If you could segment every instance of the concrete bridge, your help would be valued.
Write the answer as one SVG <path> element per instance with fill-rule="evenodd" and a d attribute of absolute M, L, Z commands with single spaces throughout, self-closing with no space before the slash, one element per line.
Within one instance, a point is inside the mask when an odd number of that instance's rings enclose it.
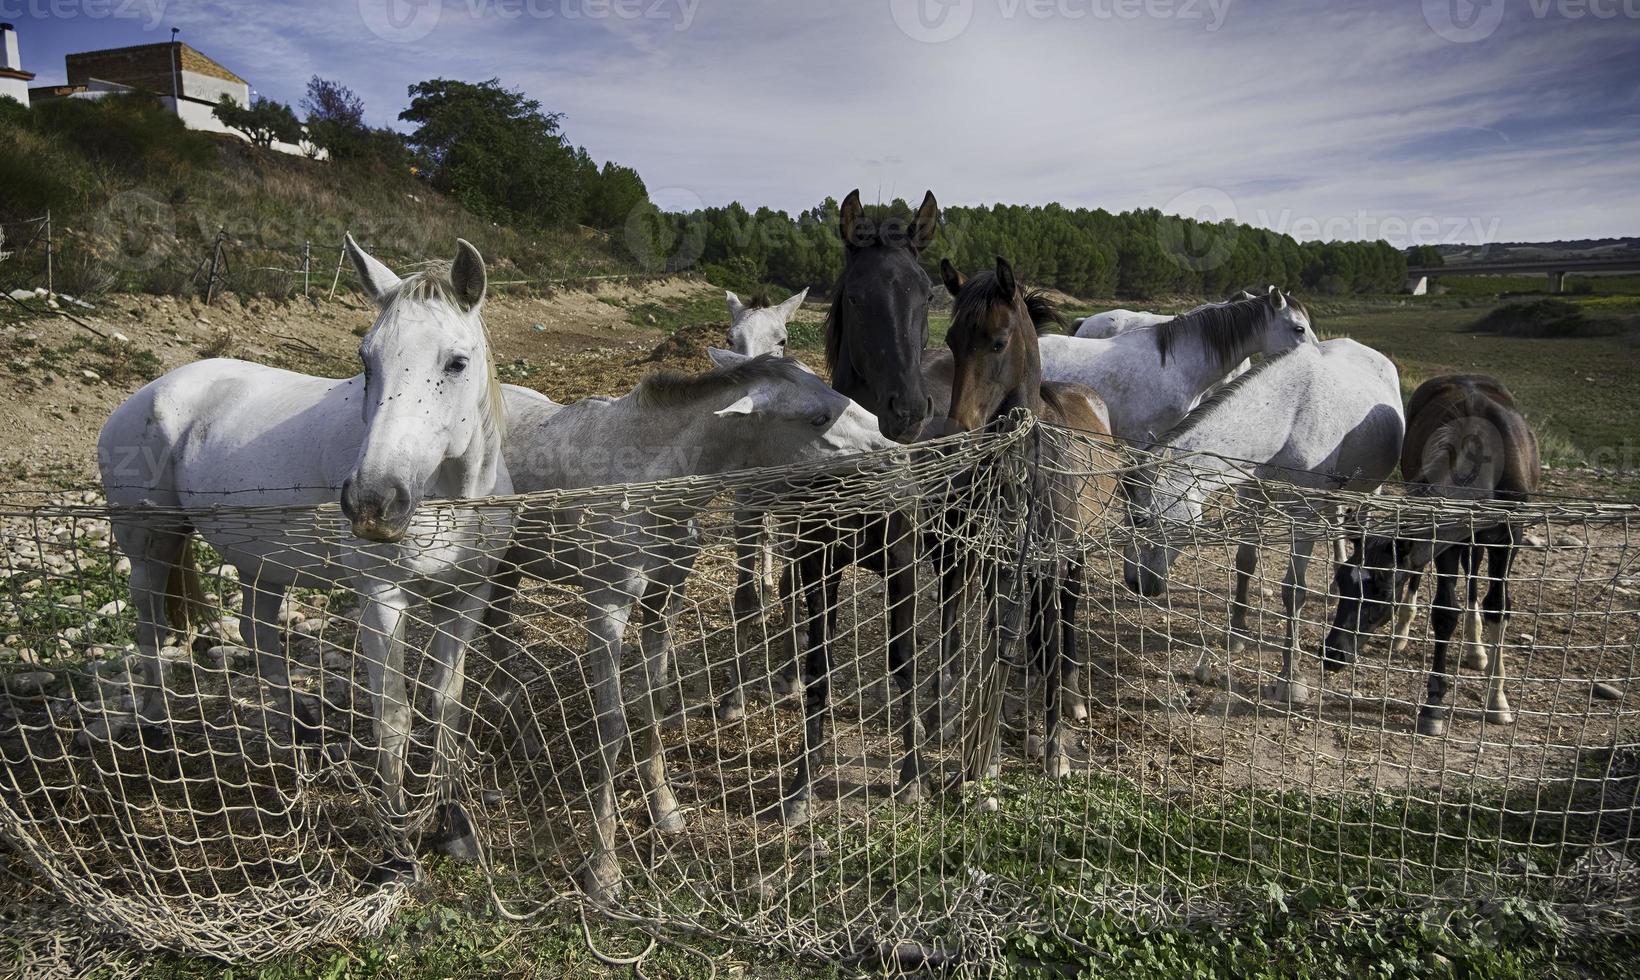
<path fill-rule="evenodd" d="M 1619 258 L 1518 260 L 1511 261 L 1454 263 L 1450 265 L 1408 267 L 1408 275 L 1412 282 L 1423 276 L 1459 275 L 1520 275 L 1543 274 L 1549 277 L 1552 292 L 1563 292 L 1565 276 L 1574 273 L 1640 271 L 1640 255 Z"/>

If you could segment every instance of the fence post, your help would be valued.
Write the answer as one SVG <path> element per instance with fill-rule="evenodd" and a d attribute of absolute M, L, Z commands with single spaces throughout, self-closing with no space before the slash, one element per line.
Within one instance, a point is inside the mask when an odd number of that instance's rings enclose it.
<path fill-rule="evenodd" d="M 45 237 L 47 296 L 54 295 L 53 242 L 52 213 L 48 207 L 45 218 Z"/>
<path fill-rule="evenodd" d="M 303 263 L 304 297 L 309 297 L 309 288 L 311 261 L 311 241 L 304 241 L 303 250 Z"/>
<path fill-rule="evenodd" d="M 219 230 L 214 244 L 207 284 L 207 291 L 205 301 L 207 306 L 211 305 L 223 257 L 223 245 L 225 237 L 225 226 Z"/>
<path fill-rule="evenodd" d="M 326 300 L 333 300 L 337 288 L 339 283 L 339 279 L 347 253 L 346 246 L 346 241 L 347 233 L 344 231 L 344 239 L 340 251 L 332 285 Z"/>

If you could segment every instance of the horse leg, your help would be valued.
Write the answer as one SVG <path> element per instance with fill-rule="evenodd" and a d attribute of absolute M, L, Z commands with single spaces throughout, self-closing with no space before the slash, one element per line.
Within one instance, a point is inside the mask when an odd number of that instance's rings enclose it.
<path fill-rule="evenodd" d="M 1299 641 L 1300 617 L 1308 596 L 1307 581 L 1307 567 L 1313 556 L 1316 538 L 1294 537 L 1288 572 L 1283 582 L 1283 601 L 1287 619 L 1282 671 L 1276 686 L 1276 698 L 1296 706 L 1307 704 L 1310 699 L 1310 691 L 1302 678 L 1303 664 Z"/>
<path fill-rule="evenodd" d="M 136 640 L 144 685 L 136 702 L 136 716 L 145 742 L 162 743 L 171 739 L 169 708 L 166 696 L 166 670 L 160 652 L 168 627 L 166 608 L 168 582 L 186 547 L 192 546 L 186 529 L 126 526 L 115 528 L 120 547 L 132 560 L 129 584 L 131 603 L 137 617 Z"/>
<path fill-rule="evenodd" d="M 662 834 L 679 834 L 685 829 L 684 818 L 668 782 L 659 724 L 667 684 L 668 664 L 672 646 L 672 630 L 683 603 L 683 584 L 693 563 L 693 553 L 685 558 L 682 566 L 670 564 L 651 582 L 641 602 L 644 619 L 640 634 L 640 645 L 646 680 L 645 694 L 635 704 L 637 737 L 634 748 L 638 761 L 637 769 L 645 793 L 652 827 Z"/>
<path fill-rule="evenodd" d="M 908 536 L 901 534 L 898 539 L 887 543 L 889 564 L 886 580 L 891 635 L 888 641 L 889 663 L 897 690 L 899 705 L 890 704 L 890 716 L 899 727 L 904 755 L 900 768 L 896 797 L 902 802 L 913 802 L 920 797 L 924 768 L 920 747 L 916 707 L 915 596 L 916 558 Z M 905 530 L 897 520 L 890 520 L 887 534 Z M 931 719 L 936 727 L 941 723 L 936 698 Z"/>
<path fill-rule="evenodd" d="M 361 593 L 358 645 L 364 659 L 373 702 L 377 743 L 377 771 L 389 823 L 402 850 L 379 869 L 382 875 L 394 877 L 414 874 L 414 855 L 408 839 L 408 813 L 404 783 L 404 773 L 413 717 L 404 670 L 404 633 L 411 596 L 396 585 L 387 585 Z M 259 604 L 274 593 L 258 591 Z M 263 662 L 264 652 L 258 649 L 259 664 Z M 287 677 L 284 689 L 290 690 Z M 283 670 L 282 658 L 277 669 Z"/>
<path fill-rule="evenodd" d="M 735 549 L 736 583 L 732 606 L 735 625 L 735 651 L 729 662 L 730 674 L 728 688 L 716 707 L 716 717 L 721 722 L 737 721 L 745 717 L 745 675 L 748 669 L 757 674 L 751 651 L 760 644 L 762 602 L 759 591 L 757 570 L 762 556 L 763 521 L 755 515 L 742 512 L 735 516 Z"/>
<path fill-rule="evenodd" d="M 588 653 L 596 715 L 599 766 L 598 783 L 593 792 L 594 852 L 587 858 L 583 887 L 594 900 L 603 901 L 618 898 L 622 889 L 622 878 L 616 854 L 616 768 L 628 733 L 620 681 L 623 635 L 631 613 L 632 598 L 608 587 L 590 591 L 587 597 Z"/>
<path fill-rule="evenodd" d="M 264 586 L 258 579 L 242 583 L 241 635 L 250 643 L 255 654 L 259 678 L 268 688 L 277 710 L 283 718 L 280 734 L 290 739 L 292 746 L 316 745 L 322 741 L 318 715 L 303 698 L 298 697 L 291 684 L 287 654 L 277 618 L 286 593 L 284 585 Z"/>
<path fill-rule="evenodd" d="M 1083 582 L 1083 568 L 1080 560 L 1072 560 L 1068 565 L 1065 576 L 1059 584 L 1059 617 L 1061 630 L 1060 647 L 1060 673 L 1065 713 L 1075 722 L 1082 723 L 1088 721 L 1089 711 L 1082 687 L 1088 680 L 1089 670 L 1086 658 L 1078 655 L 1079 643 L 1076 620 L 1082 596 Z"/>
<path fill-rule="evenodd" d="M 460 860 L 475 860 L 479 857 L 476 835 L 470 819 L 459 802 L 454 799 L 455 773 L 459 771 L 460 757 L 466 741 L 465 711 L 463 702 L 466 652 L 487 606 L 489 587 L 481 580 L 434 606 L 434 635 L 428 648 L 429 678 L 429 708 L 427 716 L 434 730 L 434 775 L 443 804 L 437 850 Z"/>
<path fill-rule="evenodd" d="M 1060 605 L 1064 583 L 1043 579 L 1033 586 L 1034 627 L 1044 693 L 1044 759 L 1047 775 L 1054 780 L 1069 777 L 1070 767 L 1062 709 L 1068 680 L 1065 676 L 1070 651 L 1062 645 L 1064 634 L 1061 619 L 1062 610 Z"/>
<path fill-rule="evenodd" d="M 1238 547 L 1236 556 L 1234 598 L 1231 605 L 1230 639 L 1227 651 L 1233 655 L 1241 653 L 1247 648 L 1247 620 L 1250 607 L 1248 602 L 1251 582 L 1257 566 L 1258 556 L 1258 546 L 1256 542 L 1243 542 Z M 1215 682 L 1208 649 L 1204 646 L 1200 659 L 1194 670 L 1194 677 L 1198 684 L 1209 685 Z"/>
<path fill-rule="evenodd" d="M 971 604 L 975 570 L 972 558 L 942 544 L 940 550 L 941 588 L 939 661 L 933 673 L 935 686 L 931 696 L 929 729 L 939 739 L 949 738 L 961 712 L 948 710 L 947 699 L 954 695 L 954 679 L 961 668 L 962 631 Z"/>
<path fill-rule="evenodd" d="M 1433 663 L 1427 679 L 1427 698 L 1418 715 L 1416 731 L 1421 735 L 1438 736 L 1446 733 L 1449 710 L 1445 703 L 1447 688 L 1447 657 L 1451 639 L 1458 625 L 1457 580 L 1467 556 L 1467 548 L 1460 546 L 1447 549 L 1436 556 L 1436 590 L 1431 606 L 1431 624 L 1434 635 L 1434 652 Z"/>
<path fill-rule="evenodd" d="M 1411 628 L 1418 611 L 1418 593 L 1423 573 L 1416 571 L 1411 573 L 1399 590 L 1400 599 L 1395 608 L 1394 617 L 1392 649 L 1396 653 L 1401 653 L 1407 650 L 1410 645 Z"/>
<path fill-rule="evenodd" d="M 796 570 L 794 562 L 786 561 L 778 580 L 780 601 L 784 604 L 793 642 L 793 657 L 784 662 L 779 671 L 773 672 L 770 681 L 773 692 L 777 695 L 788 695 L 798 690 L 798 671 L 801 658 L 805 656 L 810 644 L 809 621 L 800 618 L 800 597 L 796 584 Z"/>
<path fill-rule="evenodd" d="M 1515 717 L 1504 691 L 1506 672 L 1502 654 L 1506 623 L 1512 610 L 1512 597 L 1509 578 L 1517 551 L 1517 532 L 1511 527 L 1505 530 L 1505 542 L 1487 545 L 1488 573 L 1491 582 L 1485 598 L 1485 627 L 1483 652 L 1487 657 L 1487 677 L 1485 721 L 1491 724 L 1513 724 Z"/>
<path fill-rule="evenodd" d="M 800 679 L 803 685 L 805 718 L 803 747 L 794 778 L 783 794 L 783 819 L 788 826 L 797 826 L 812 818 L 813 774 L 820 764 L 829 696 L 830 668 L 829 648 L 836 613 L 835 600 L 840 584 L 841 570 L 832 568 L 831 547 L 812 548 L 801 560 L 803 585 L 807 596 L 808 616 L 814 641 L 805 657 Z"/>
<path fill-rule="evenodd" d="M 1470 551 L 1466 562 L 1467 582 L 1467 598 L 1465 614 L 1462 623 L 1462 636 L 1463 652 L 1461 667 L 1473 670 L 1486 670 L 1488 665 L 1487 654 L 1488 644 L 1483 635 L 1480 593 L 1479 568 L 1484 549 L 1474 546 Z"/>

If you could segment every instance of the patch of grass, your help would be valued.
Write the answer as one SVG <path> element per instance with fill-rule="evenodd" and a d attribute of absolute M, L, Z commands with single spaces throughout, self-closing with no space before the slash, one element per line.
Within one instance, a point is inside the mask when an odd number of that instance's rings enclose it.
<path fill-rule="evenodd" d="M 638 303 L 627 308 L 628 320 L 637 327 L 671 333 L 681 328 L 702 324 L 722 324 L 727 328 L 727 313 L 721 296 L 692 294 L 662 301 Z"/>
<path fill-rule="evenodd" d="M 1510 337 L 1569 338 L 1594 336 L 1621 332 L 1621 325 L 1614 320 L 1593 317 L 1580 305 L 1556 299 L 1544 299 L 1502 305 L 1482 316 L 1471 328 L 1476 331 Z"/>

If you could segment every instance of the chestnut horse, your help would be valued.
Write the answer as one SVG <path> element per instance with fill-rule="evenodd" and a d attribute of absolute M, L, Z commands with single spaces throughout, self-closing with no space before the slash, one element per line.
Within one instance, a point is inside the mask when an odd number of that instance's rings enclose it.
<path fill-rule="evenodd" d="M 955 300 L 947 342 L 955 361 L 949 423 L 959 430 L 974 431 L 1001 422 L 1015 408 L 1027 409 L 1041 420 L 1091 436 L 1094 440 L 1043 439 L 1028 489 L 1028 551 L 1023 585 L 1030 625 L 1029 642 L 1035 665 L 1045 678 L 1043 750 L 1048 773 L 1055 778 L 1069 775 L 1070 765 L 1061 717 L 1064 692 L 1071 688 L 1078 665 L 1075 617 L 1081 598 L 1082 561 L 1078 538 L 1114 500 L 1119 464 L 1113 450 L 1095 444 L 1111 440 L 1108 411 L 1100 395 L 1077 383 L 1043 383 L 1038 331 L 1063 320 L 1042 292 L 1020 289 L 1008 262 L 998 257 L 996 269 L 965 278 L 947 259 L 941 265 L 943 281 Z M 953 646 L 960 631 L 953 629 L 969 599 L 981 560 L 966 552 L 963 560 L 942 571 L 942 622 L 945 643 Z M 953 664 L 949 645 L 942 660 Z"/>
<path fill-rule="evenodd" d="M 1419 734 L 1442 735 L 1447 727 L 1448 650 L 1460 619 L 1457 590 L 1461 575 L 1468 578 L 1466 641 L 1472 649 L 1463 665 L 1487 671 L 1485 721 L 1492 724 L 1511 724 L 1515 718 L 1503 689 L 1502 644 L 1512 599 L 1508 580 L 1521 538 L 1521 527 L 1508 520 L 1489 525 L 1469 519 L 1413 528 L 1409 517 L 1391 535 L 1363 537 L 1336 574 L 1338 601 L 1334 623 L 1325 641 L 1324 662 L 1330 670 L 1354 663 L 1361 635 L 1382 627 L 1401 598 L 1396 626 L 1396 648 L 1403 647 L 1424 568 L 1433 560 L 1437 577 L 1436 593 L 1430 608 L 1435 654 L 1417 724 Z M 1538 490 L 1541 468 L 1536 437 L 1508 390 L 1492 377 L 1450 374 L 1427 381 L 1415 391 L 1407 407 L 1408 424 L 1400 464 L 1410 497 L 1525 502 Z M 1483 632 L 1474 611 L 1479 560 L 1483 552 L 1488 561 Z"/>

